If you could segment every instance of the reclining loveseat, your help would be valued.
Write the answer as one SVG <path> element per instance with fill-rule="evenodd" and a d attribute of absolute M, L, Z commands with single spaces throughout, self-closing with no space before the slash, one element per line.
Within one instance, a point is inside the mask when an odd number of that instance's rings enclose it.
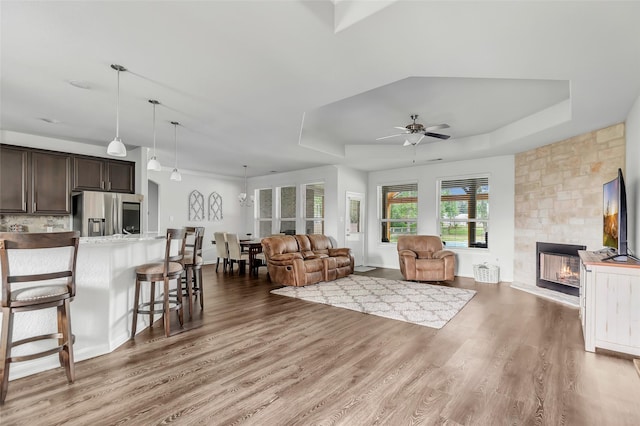
<path fill-rule="evenodd" d="M 307 234 L 309 235 L 281 236 L 275 236 L 263 238 L 261 243 L 271 281 L 280 284 L 292 286 L 302 286 L 317 283 L 323 281 L 331 281 L 351 274 L 354 270 L 354 259 L 349 248 L 334 248 L 328 236 L 317 234 Z"/>

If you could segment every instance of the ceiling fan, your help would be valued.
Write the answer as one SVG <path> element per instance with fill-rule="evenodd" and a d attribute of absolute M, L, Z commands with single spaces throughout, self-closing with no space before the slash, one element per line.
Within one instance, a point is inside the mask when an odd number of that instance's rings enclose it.
<path fill-rule="evenodd" d="M 421 124 L 415 122 L 419 115 L 415 114 L 410 116 L 413 121 L 413 123 L 403 127 L 393 127 L 406 132 L 378 138 L 375 140 L 381 140 L 394 137 L 407 135 L 403 146 L 407 146 L 411 145 L 415 146 L 426 136 L 444 140 L 450 139 L 450 136 L 444 134 L 431 132 L 431 131 L 449 128 L 450 126 L 444 123 L 425 127 Z"/>

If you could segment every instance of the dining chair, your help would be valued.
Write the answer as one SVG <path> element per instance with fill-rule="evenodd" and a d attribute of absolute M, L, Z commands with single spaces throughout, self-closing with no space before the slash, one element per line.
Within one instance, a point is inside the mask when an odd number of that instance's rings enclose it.
<path fill-rule="evenodd" d="M 76 266 L 80 232 L 76 231 L 51 233 L 26 233 L 0 232 L 0 265 L 2 277 L 2 319 L 0 343 L 0 404 L 4 402 L 7 395 L 10 363 L 25 361 L 58 353 L 60 364 L 65 370 L 68 383 L 74 383 L 75 373 L 73 348 L 74 338 L 71 329 L 70 304 L 76 293 Z M 14 313 L 57 307 L 57 332 L 29 337 L 13 342 L 12 337 L 13 333 Z M 13 348 L 38 341 L 56 339 L 58 346 L 35 353 L 27 354 L 20 351 L 14 356 Z"/>
<path fill-rule="evenodd" d="M 233 264 L 236 263 L 238 264 L 239 273 L 243 272 L 246 264 L 249 258 L 249 253 L 242 251 L 237 234 L 233 233 L 227 233 L 228 255 L 229 262 L 230 272 L 233 273 Z"/>
<path fill-rule="evenodd" d="M 229 256 L 228 251 L 228 247 L 226 237 L 226 233 L 222 232 L 214 232 L 214 239 L 216 247 L 217 254 L 216 271 L 217 273 L 219 267 L 220 259 L 223 259 L 223 271 L 227 271 L 226 270 L 228 263 Z"/>
<path fill-rule="evenodd" d="M 175 291 L 176 298 L 170 298 L 169 282 L 176 279 L 178 289 L 181 286 L 180 282 L 184 269 L 184 257 L 186 242 L 186 232 L 185 228 L 166 230 L 166 240 L 164 258 L 162 262 L 152 263 L 141 265 L 136 268 L 136 277 L 131 339 L 135 338 L 138 314 L 149 314 L 149 327 L 153 327 L 154 314 L 163 314 L 164 320 L 165 337 L 170 337 L 170 311 L 177 311 L 180 326 L 184 323 L 182 300 L 182 291 Z M 141 283 L 150 282 L 150 297 L 149 302 L 140 303 Z M 157 282 L 164 282 L 162 300 L 155 301 L 155 288 Z M 162 308 L 156 308 L 156 305 L 162 305 Z"/>

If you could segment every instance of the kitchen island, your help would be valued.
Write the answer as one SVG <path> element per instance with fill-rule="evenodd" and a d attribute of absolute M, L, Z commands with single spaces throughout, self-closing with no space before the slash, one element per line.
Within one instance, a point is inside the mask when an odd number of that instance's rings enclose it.
<path fill-rule="evenodd" d="M 71 322 L 72 332 L 75 336 L 74 353 L 76 362 L 111 352 L 130 338 L 135 281 L 135 269 L 138 265 L 160 260 L 164 257 L 165 242 L 164 235 L 153 234 L 103 237 L 83 237 L 80 241 L 77 263 L 76 295 L 71 304 Z M 56 309 L 52 308 L 39 311 L 19 313 L 14 317 L 14 327 L 13 340 L 16 341 L 37 334 L 56 332 Z M 10 373 L 10 380 L 22 377 L 59 366 L 58 357 L 54 355 L 34 360 L 17 363 L 12 366 Z M 16 348 L 14 354 L 31 352 L 46 348 L 52 342 L 42 341 L 28 344 L 21 348 Z M 24 258 L 20 259 L 22 265 L 34 265 L 53 260 L 40 258 L 32 251 L 26 253 Z M 138 330 L 143 330 L 149 325 L 146 316 L 140 316 Z"/>

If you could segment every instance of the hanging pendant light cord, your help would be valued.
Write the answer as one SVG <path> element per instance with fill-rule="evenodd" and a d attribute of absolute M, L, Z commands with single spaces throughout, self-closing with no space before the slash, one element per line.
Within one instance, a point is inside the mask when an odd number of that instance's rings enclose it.
<path fill-rule="evenodd" d="M 177 158 L 178 158 L 177 153 L 177 123 L 174 123 L 174 133 L 175 151 L 175 169 L 177 169 L 177 163 L 178 165 Z"/>
<path fill-rule="evenodd" d="M 116 139 L 120 140 L 119 139 L 119 101 L 120 93 L 119 95 L 120 89 L 120 81 L 119 74 L 120 76 L 120 71 L 118 68 L 117 73 L 117 100 L 116 121 Z"/>
<path fill-rule="evenodd" d="M 153 146 L 154 150 L 153 155 L 154 159 L 156 156 L 156 125 L 155 127 L 156 119 L 156 103 L 153 103 Z"/>

